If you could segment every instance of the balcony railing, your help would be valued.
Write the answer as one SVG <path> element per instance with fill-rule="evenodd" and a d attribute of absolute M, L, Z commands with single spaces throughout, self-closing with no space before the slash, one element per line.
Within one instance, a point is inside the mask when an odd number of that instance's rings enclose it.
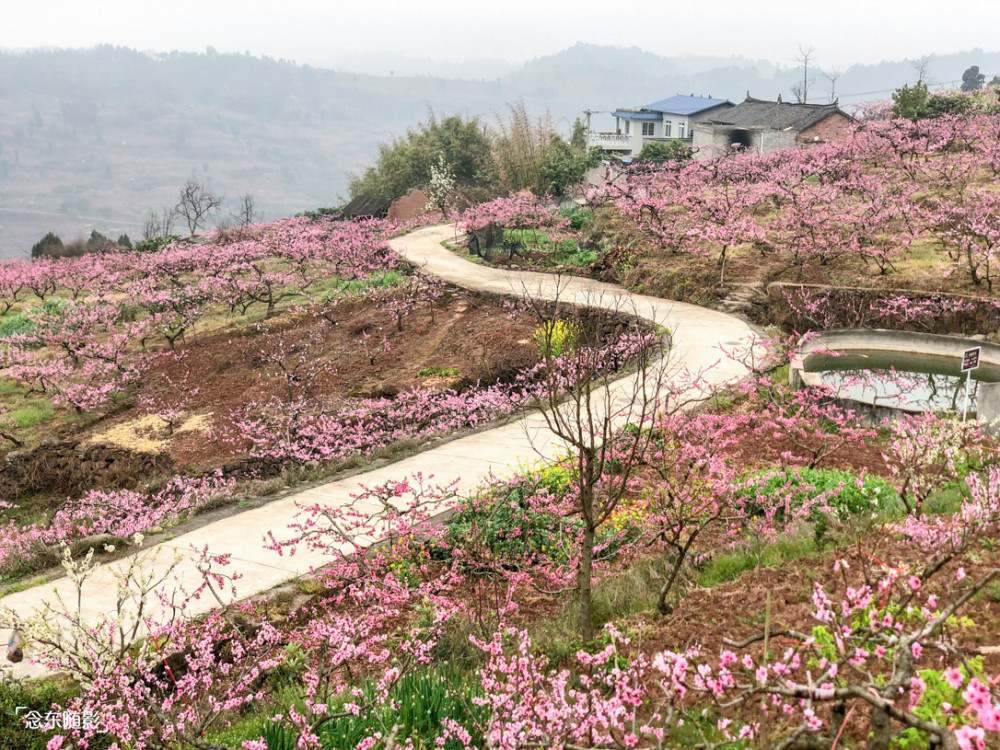
<path fill-rule="evenodd" d="M 694 134 L 690 132 L 683 137 L 675 136 L 643 136 L 643 145 L 650 142 L 667 142 L 677 140 L 690 145 Z"/>
<path fill-rule="evenodd" d="M 592 147 L 596 146 L 606 149 L 618 150 L 631 148 L 632 140 L 632 136 L 628 134 L 590 132 L 588 139 L 588 147 Z"/>

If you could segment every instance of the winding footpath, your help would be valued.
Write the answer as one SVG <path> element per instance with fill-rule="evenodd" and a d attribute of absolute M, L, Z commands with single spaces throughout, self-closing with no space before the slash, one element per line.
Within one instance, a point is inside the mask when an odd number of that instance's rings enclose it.
<path fill-rule="evenodd" d="M 536 412 L 498 427 L 459 438 L 404 459 L 364 473 L 311 488 L 199 528 L 136 554 L 149 555 L 143 573 L 165 570 L 178 552 L 182 559 L 173 574 L 181 584 L 194 587 L 200 579 L 193 550 L 207 547 L 215 554 L 231 553 L 233 568 L 243 576 L 237 583 L 239 597 L 249 597 L 305 574 L 325 563 L 321 555 L 300 548 L 294 556 L 280 556 L 264 547 L 264 535 L 272 530 L 279 539 L 301 504 L 346 505 L 362 483 L 371 486 L 422 472 L 442 485 L 457 479 L 459 492 L 472 490 L 493 474 L 502 474 L 517 461 L 556 456 L 561 446 L 548 429 L 543 416 Z M 745 368 L 723 354 L 749 345 L 756 337 L 750 326 L 737 318 L 705 308 L 627 292 L 619 287 L 583 278 L 499 270 L 471 263 L 442 247 L 441 241 L 454 239 L 454 229 L 447 225 L 421 229 L 390 241 L 394 249 L 424 271 L 459 287 L 520 297 L 526 294 L 535 298 L 624 310 L 670 330 L 669 377 L 676 379 L 699 375 L 710 388 L 745 376 Z M 80 613 L 91 623 L 115 608 L 116 582 L 113 573 L 127 564 L 127 558 L 99 566 L 85 584 Z M 60 594 L 69 603 L 77 599 L 72 581 L 64 578 L 3 597 L 0 604 L 25 617 Z M 45 669 L 26 660 L 13 667 L 4 661 L 5 668 L 20 676 L 37 676 Z M 636 385 L 634 374 L 615 381 L 616 397 L 626 401 Z M 193 603 L 192 614 L 209 609 L 214 602 L 207 596 Z M 25 657 L 32 654 L 28 643 Z"/>

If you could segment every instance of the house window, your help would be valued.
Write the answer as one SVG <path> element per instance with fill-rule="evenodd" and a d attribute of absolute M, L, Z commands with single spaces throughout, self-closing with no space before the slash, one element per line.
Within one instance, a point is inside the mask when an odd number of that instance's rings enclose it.
<path fill-rule="evenodd" d="M 625 133 L 626 135 L 630 134 L 630 120 L 625 119 Z"/>
<path fill-rule="evenodd" d="M 678 137 L 682 139 L 686 137 L 685 133 L 685 129 L 686 123 L 682 122 L 678 126 Z"/>
<path fill-rule="evenodd" d="M 668 138 L 672 136 L 672 121 L 664 121 L 664 135 Z"/>
<path fill-rule="evenodd" d="M 642 125 L 642 136 L 651 136 L 655 135 L 655 123 L 651 122 L 644 122 Z"/>

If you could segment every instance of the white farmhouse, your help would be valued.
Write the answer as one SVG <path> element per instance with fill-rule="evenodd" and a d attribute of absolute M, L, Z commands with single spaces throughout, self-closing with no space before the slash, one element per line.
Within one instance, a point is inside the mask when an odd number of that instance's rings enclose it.
<path fill-rule="evenodd" d="M 719 116 L 724 110 L 734 107 L 733 103 L 727 100 L 701 96 L 677 95 L 642 107 L 617 109 L 612 114 L 615 119 L 615 132 L 588 132 L 588 147 L 597 147 L 624 157 L 638 156 L 644 144 L 653 141 L 667 141 L 678 139 L 690 145 L 694 124 Z"/>

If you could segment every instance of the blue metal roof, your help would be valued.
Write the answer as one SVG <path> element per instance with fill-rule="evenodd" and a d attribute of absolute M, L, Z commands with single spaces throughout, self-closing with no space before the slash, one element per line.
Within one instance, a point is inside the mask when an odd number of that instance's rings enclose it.
<path fill-rule="evenodd" d="M 681 115 L 692 115 L 723 104 L 732 104 L 729 100 L 689 95 L 676 95 L 669 98 L 646 105 L 642 109 L 648 111 Z"/>
<path fill-rule="evenodd" d="M 617 110 L 612 113 L 613 117 L 632 120 L 657 121 L 661 119 L 660 114 L 652 112 L 639 112 L 624 110 Z"/>

